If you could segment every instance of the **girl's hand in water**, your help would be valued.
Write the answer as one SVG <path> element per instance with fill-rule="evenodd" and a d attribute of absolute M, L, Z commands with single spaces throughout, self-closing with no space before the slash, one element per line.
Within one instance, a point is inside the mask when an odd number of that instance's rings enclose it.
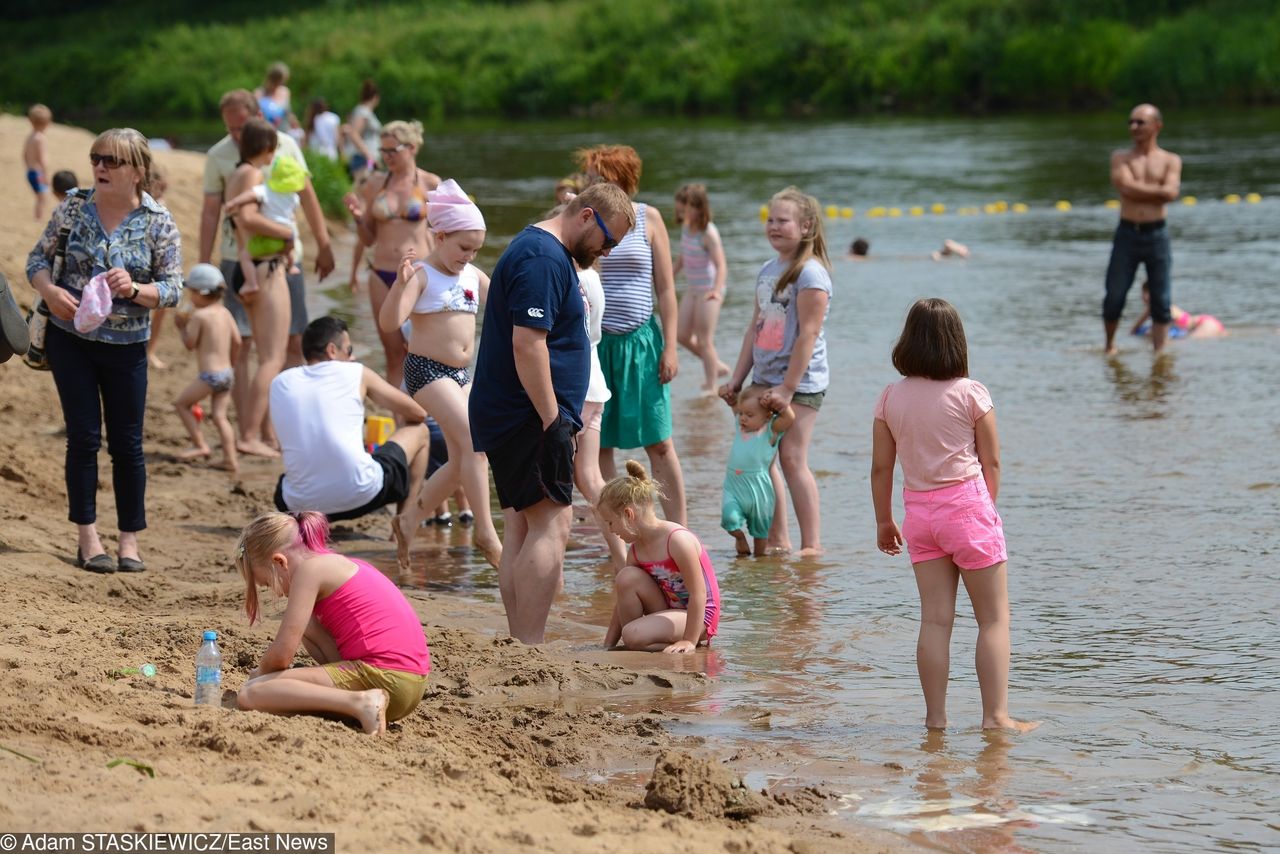
<path fill-rule="evenodd" d="M 663 650 L 664 653 L 673 654 L 686 654 L 695 652 L 697 646 L 692 642 L 682 639 L 670 645 Z"/>
<path fill-rule="evenodd" d="M 414 265 L 416 261 L 416 250 L 410 246 L 400 264 L 398 278 L 398 282 L 403 283 L 408 283 L 413 277 L 415 273 Z"/>
<path fill-rule="evenodd" d="M 893 521 L 877 523 L 877 545 L 880 551 L 892 556 L 900 555 L 902 545 L 904 541 L 898 525 Z"/>
<path fill-rule="evenodd" d="M 718 396 L 726 402 L 731 407 L 736 405 L 738 398 L 739 391 L 733 387 L 728 382 L 719 387 L 717 391 Z"/>

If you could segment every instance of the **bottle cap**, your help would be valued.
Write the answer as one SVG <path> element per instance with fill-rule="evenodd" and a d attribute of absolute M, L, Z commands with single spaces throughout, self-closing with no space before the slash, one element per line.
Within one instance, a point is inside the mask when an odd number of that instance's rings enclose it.
<path fill-rule="evenodd" d="M 203 641 L 215 641 L 217 638 L 217 632 L 212 630 L 206 630 L 203 634 Z"/>

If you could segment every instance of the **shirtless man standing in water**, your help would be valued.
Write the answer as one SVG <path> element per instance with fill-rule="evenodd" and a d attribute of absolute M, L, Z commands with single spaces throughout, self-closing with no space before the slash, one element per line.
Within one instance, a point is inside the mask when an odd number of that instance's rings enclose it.
<path fill-rule="evenodd" d="M 1180 157 L 1159 147 L 1156 140 L 1163 124 L 1160 111 L 1152 104 L 1141 104 L 1131 111 L 1128 124 L 1133 146 L 1129 149 L 1114 151 L 1111 157 L 1111 182 L 1121 196 L 1120 219 L 1114 236 L 1111 256 L 1106 275 L 1106 294 L 1102 305 L 1107 355 L 1117 353 L 1114 340 L 1128 291 L 1132 285 L 1138 264 L 1143 263 L 1150 283 L 1153 348 L 1157 354 L 1164 348 L 1171 319 L 1171 249 L 1166 223 L 1166 205 L 1179 197 L 1182 163 Z"/>

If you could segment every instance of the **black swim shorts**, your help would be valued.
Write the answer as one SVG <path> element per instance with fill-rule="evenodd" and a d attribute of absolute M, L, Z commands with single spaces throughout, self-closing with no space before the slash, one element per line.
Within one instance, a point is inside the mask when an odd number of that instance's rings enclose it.
<path fill-rule="evenodd" d="M 501 507 L 521 511 L 547 498 L 566 507 L 572 503 L 574 457 L 576 446 L 575 430 L 573 424 L 560 415 L 546 431 L 542 430 L 540 418 L 535 414 L 503 444 L 487 452 L 499 501 Z"/>

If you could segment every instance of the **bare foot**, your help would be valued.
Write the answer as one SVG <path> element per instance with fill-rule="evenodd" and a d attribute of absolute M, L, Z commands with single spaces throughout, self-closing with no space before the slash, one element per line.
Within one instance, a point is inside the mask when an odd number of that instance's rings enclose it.
<path fill-rule="evenodd" d="M 735 541 L 736 554 L 740 556 L 746 556 L 750 555 L 750 548 L 745 534 L 740 530 L 730 532 Z"/>
<path fill-rule="evenodd" d="M 771 540 L 766 543 L 766 554 L 786 554 L 792 552 L 792 546 L 789 540 L 783 541 L 773 541 Z"/>
<path fill-rule="evenodd" d="M 493 539 L 486 538 L 478 535 L 475 537 L 473 543 L 475 547 L 481 551 L 485 558 L 494 568 L 498 568 L 502 554 L 502 545 L 501 540 L 496 538 L 496 531 Z"/>
<path fill-rule="evenodd" d="M 718 363 L 717 370 L 717 374 L 722 376 L 730 373 L 730 368 L 722 361 Z"/>
<path fill-rule="evenodd" d="M 715 387 L 701 387 L 699 393 L 699 397 L 706 398 L 718 397 L 718 389 Z"/>
<path fill-rule="evenodd" d="M 242 439 L 237 441 L 236 445 L 237 449 L 240 453 L 270 458 L 278 458 L 281 454 L 275 449 L 260 440 L 244 440 Z"/>
<path fill-rule="evenodd" d="M 1113 345 L 1105 349 L 1105 355 L 1109 356 L 1113 356 L 1118 354 L 1118 347 Z"/>
<path fill-rule="evenodd" d="M 238 465 L 238 461 L 229 458 L 225 457 L 217 464 L 218 468 L 238 475 L 240 470 Z"/>
<path fill-rule="evenodd" d="M 804 557 L 809 557 L 821 555 L 824 551 L 821 546 L 816 546 L 812 547 L 806 547 L 801 549 L 798 553 L 799 556 Z"/>
<path fill-rule="evenodd" d="M 396 545 L 396 553 L 397 566 L 402 580 L 410 573 L 411 544 L 412 530 L 407 535 L 403 529 L 403 515 L 392 516 L 391 525 L 392 536 Z"/>
<path fill-rule="evenodd" d="M 357 716 L 364 732 L 373 735 L 383 735 L 386 730 L 386 711 L 389 700 L 389 696 L 384 689 L 373 689 L 359 692 L 356 701 L 360 707 Z"/>
<path fill-rule="evenodd" d="M 168 367 L 166 363 L 162 361 L 159 357 L 153 354 L 148 354 L 148 360 L 150 367 L 159 370 L 164 370 Z"/>
<path fill-rule="evenodd" d="M 983 720 L 983 730 L 990 730 L 995 729 L 1011 731 L 1020 734 L 1029 732 L 1041 726 L 1042 721 L 1023 721 L 1015 719 L 1011 717 L 1006 717 L 987 720 Z"/>
<path fill-rule="evenodd" d="M 188 461 L 200 458 L 206 458 L 212 455 L 209 446 L 193 446 L 174 455 L 178 460 Z"/>

